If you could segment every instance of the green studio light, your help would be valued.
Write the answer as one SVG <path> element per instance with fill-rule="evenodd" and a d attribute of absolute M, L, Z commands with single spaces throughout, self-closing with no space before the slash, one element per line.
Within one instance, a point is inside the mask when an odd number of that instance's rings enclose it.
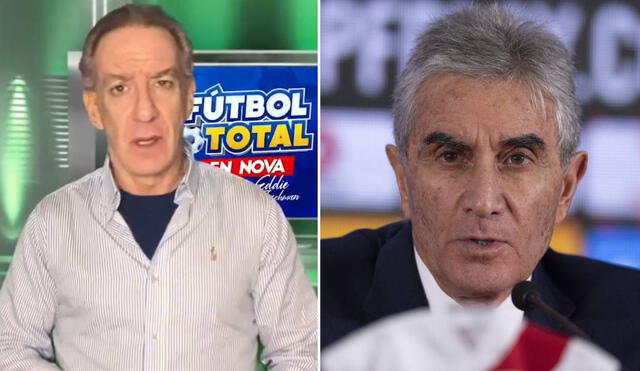
<path fill-rule="evenodd" d="M 10 83 L 5 94 L 7 109 L 5 113 L 4 126 L 0 126 L 0 203 L 6 224 L 1 226 L 6 237 L 10 239 L 16 239 L 19 233 L 26 194 L 26 189 L 29 173 L 29 169 L 32 164 L 32 156 L 30 128 L 30 114 L 28 101 L 29 89 L 26 82 L 19 74 Z"/>

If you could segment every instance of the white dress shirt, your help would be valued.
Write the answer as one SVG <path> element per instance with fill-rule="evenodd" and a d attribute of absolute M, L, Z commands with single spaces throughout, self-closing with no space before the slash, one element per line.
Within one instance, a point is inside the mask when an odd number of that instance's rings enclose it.
<path fill-rule="evenodd" d="M 429 270 L 421 259 L 414 246 L 414 254 L 417 267 L 421 282 L 425 292 L 429 305 L 430 311 L 437 315 L 438 314 L 447 313 L 461 310 L 463 307 L 442 290 Z M 493 309 L 500 314 L 499 315 L 502 320 L 512 323 L 520 323 L 523 319 L 523 312 L 515 307 L 510 298 L 508 297 L 503 302 Z"/>
<path fill-rule="evenodd" d="M 151 260 L 146 257 L 117 209 L 121 198 L 107 161 L 105 166 L 45 197 L 32 212 L 18 242 L 12 264 L 0 293 L 0 370 L 61 369 L 69 370 L 255 370 L 258 339 L 264 344 L 263 359 L 274 370 L 317 370 L 317 308 L 315 295 L 303 271 L 292 230 L 276 202 L 254 184 L 214 167 L 189 160 L 189 169 L 176 190 L 175 202 L 178 206 Z"/>

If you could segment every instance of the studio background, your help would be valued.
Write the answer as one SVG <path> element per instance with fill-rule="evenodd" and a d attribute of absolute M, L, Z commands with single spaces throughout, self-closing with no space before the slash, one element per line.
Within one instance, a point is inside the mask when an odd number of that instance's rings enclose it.
<path fill-rule="evenodd" d="M 385 155 L 384 146 L 392 142 L 391 93 L 399 70 L 405 63 L 416 36 L 429 21 L 468 3 L 460 1 L 388 0 L 321 0 L 321 86 L 322 100 L 321 133 L 321 234 L 322 238 L 338 236 L 357 228 L 374 228 L 402 218 L 394 175 Z M 589 164 L 586 176 L 579 186 L 569 217 L 555 231 L 551 245 L 557 250 L 640 268 L 640 4 L 633 1 L 507 1 L 508 7 L 521 16 L 547 25 L 575 55 L 577 66 L 577 94 L 583 110 L 583 130 L 579 149 L 589 151 Z"/>
<path fill-rule="evenodd" d="M 6 274 L 18 236 L 30 212 L 42 197 L 75 178 L 70 168 L 69 153 L 72 146 L 85 144 L 70 142 L 67 51 L 81 50 L 85 36 L 97 19 L 111 10 L 127 3 L 159 5 L 182 24 L 192 41 L 195 50 L 317 50 L 317 5 L 316 1 L 298 0 L 263 1 L 259 0 L 160 0 L 136 1 L 114 0 L 26 0 L 14 1 L 2 0 L 0 4 L 0 285 Z M 305 249 L 303 258 L 307 276 L 315 286 L 317 280 L 316 254 L 317 248 L 317 222 L 305 223 L 291 220 L 299 245 Z"/>

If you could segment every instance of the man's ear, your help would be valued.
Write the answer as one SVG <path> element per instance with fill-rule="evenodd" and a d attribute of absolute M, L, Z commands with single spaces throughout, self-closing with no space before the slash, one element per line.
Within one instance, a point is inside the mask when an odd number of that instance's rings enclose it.
<path fill-rule="evenodd" d="M 405 165 L 402 159 L 402 156 L 398 148 L 394 145 L 388 144 L 385 148 L 388 160 L 394 171 L 398 188 L 400 195 L 403 213 L 406 219 L 411 219 L 411 212 L 407 182 Z"/>
<path fill-rule="evenodd" d="M 560 195 L 559 204 L 556 213 L 556 224 L 560 223 L 565 218 L 567 214 L 578 184 L 583 177 L 586 171 L 588 162 L 588 156 L 586 152 L 577 152 L 571 159 L 563 176 L 562 185 L 562 191 Z"/>
<path fill-rule="evenodd" d="M 94 127 L 99 130 L 104 130 L 104 128 L 99 111 L 97 104 L 97 95 L 95 91 L 91 90 L 84 90 L 83 95 L 83 102 L 88 115 L 91 122 Z"/>

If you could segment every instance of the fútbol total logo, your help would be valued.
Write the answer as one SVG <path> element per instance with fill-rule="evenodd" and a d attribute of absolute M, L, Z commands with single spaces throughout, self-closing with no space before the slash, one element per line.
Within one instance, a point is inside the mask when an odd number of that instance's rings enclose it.
<path fill-rule="evenodd" d="M 253 90 L 225 91 L 220 83 L 194 95 L 194 106 L 191 115 L 185 122 L 185 138 L 191 145 L 194 153 L 204 152 L 207 156 L 243 155 L 248 153 L 261 154 L 306 151 L 312 151 L 314 146 L 313 133 L 308 133 L 308 124 L 311 116 L 312 104 L 305 101 L 305 88 L 275 89 L 268 92 Z"/>

